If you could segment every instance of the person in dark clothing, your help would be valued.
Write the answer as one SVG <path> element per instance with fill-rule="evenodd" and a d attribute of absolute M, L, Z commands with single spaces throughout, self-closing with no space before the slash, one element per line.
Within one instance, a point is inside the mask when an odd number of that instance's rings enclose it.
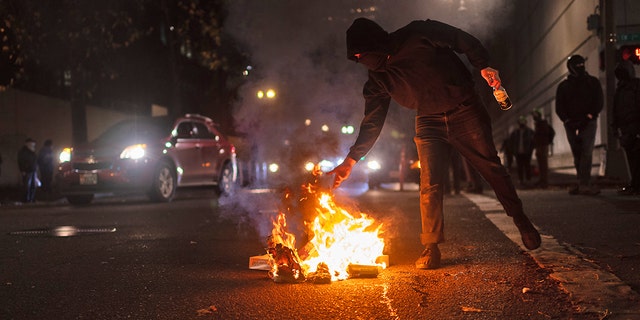
<path fill-rule="evenodd" d="M 552 144 L 555 135 L 555 131 L 551 125 L 546 120 L 542 118 L 542 111 L 539 109 L 535 109 L 532 113 L 534 121 L 534 126 L 533 145 L 539 169 L 539 179 L 536 185 L 541 188 L 548 188 L 548 163 L 549 145 Z"/>
<path fill-rule="evenodd" d="M 526 117 L 521 116 L 518 121 L 518 128 L 511 133 L 510 140 L 511 147 L 515 156 L 518 174 L 519 184 L 523 185 L 531 180 L 531 159 L 533 151 L 533 141 L 534 131 L 526 125 Z"/>
<path fill-rule="evenodd" d="M 51 185 L 53 177 L 54 167 L 54 163 L 53 146 L 52 140 L 48 139 L 44 143 L 43 147 L 39 150 L 37 160 L 40 177 L 42 185 L 42 191 L 47 193 L 51 192 Z"/>
<path fill-rule="evenodd" d="M 640 194 L 640 79 L 635 77 L 635 71 L 633 65 L 630 61 L 626 60 L 618 64 L 615 70 L 615 74 L 618 81 L 614 97 L 612 128 L 618 132 L 620 143 L 625 151 L 628 162 L 631 175 L 631 179 L 629 185 L 622 188 L 619 193 L 625 195 L 629 195 Z"/>
<path fill-rule="evenodd" d="M 501 147 L 500 150 L 504 154 L 505 162 L 504 164 L 508 171 L 509 172 L 511 171 L 513 160 L 514 155 L 513 152 L 512 147 L 510 143 L 510 134 L 503 142 Z"/>
<path fill-rule="evenodd" d="M 463 164 L 462 159 L 458 152 L 454 149 L 451 150 L 449 169 L 449 173 L 447 173 L 447 179 L 445 179 L 445 194 L 452 194 L 459 195 L 461 190 L 461 177 L 463 173 Z"/>
<path fill-rule="evenodd" d="M 415 21 L 392 33 L 388 33 L 374 21 L 364 18 L 357 18 L 347 31 L 347 58 L 363 65 L 368 69 L 368 79 L 363 90 L 365 109 L 358 135 L 345 160 L 328 174 L 335 174 L 333 187 L 337 187 L 350 175 L 352 168 L 373 146 L 381 131 L 392 99 L 406 107 L 417 111 L 415 141 L 421 168 L 420 195 L 420 207 L 422 224 L 421 241 L 425 248 L 415 264 L 419 269 L 431 269 L 439 267 L 441 256 L 438 244 L 444 241 L 444 227 L 443 204 L 444 186 L 452 147 L 473 165 L 495 191 L 499 200 L 520 231 L 524 245 L 532 251 L 540 246 L 540 235 L 525 214 L 520 200 L 506 170 L 501 164 L 493 141 L 490 117 L 475 89 L 471 73 L 455 53 L 464 54 L 473 66 L 479 69 L 481 74 L 490 86 L 500 87 L 500 79 L 497 70 L 490 68 L 488 52 L 477 38 L 453 26 L 433 20 Z"/>
<path fill-rule="evenodd" d="M 604 101 L 602 88 L 599 80 L 586 72 L 585 65 L 585 59 L 579 55 L 572 55 L 567 62 L 567 67 L 569 71 L 569 76 L 558 85 L 556 93 L 556 113 L 564 125 L 572 153 L 577 174 L 578 184 L 570 189 L 569 193 L 573 195 L 578 194 L 594 195 L 600 193 L 599 189 L 591 185 L 592 156 L 597 128 L 597 118 L 603 107 Z"/>
<path fill-rule="evenodd" d="M 25 191 L 25 195 L 23 200 L 27 203 L 35 202 L 35 197 L 37 186 L 37 156 L 35 151 L 36 147 L 36 142 L 29 137 L 25 142 L 24 146 L 19 150 L 17 158 L 18 166 L 22 176 L 23 184 Z"/>

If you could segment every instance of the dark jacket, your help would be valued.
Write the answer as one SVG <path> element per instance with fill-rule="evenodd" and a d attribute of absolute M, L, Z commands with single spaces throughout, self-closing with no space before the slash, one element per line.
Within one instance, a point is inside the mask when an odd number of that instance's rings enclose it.
<path fill-rule="evenodd" d="M 23 146 L 18 153 L 17 159 L 20 172 L 24 172 L 29 173 L 37 171 L 37 156 L 35 152 L 31 150 L 26 146 Z"/>
<path fill-rule="evenodd" d="M 534 131 L 528 127 L 520 127 L 512 132 L 510 136 L 510 143 L 512 152 L 514 155 L 521 154 L 527 154 L 531 155 L 533 151 L 534 147 L 533 143 Z M 522 131 L 522 151 L 520 148 L 520 141 L 521 143 L 520 137 Z"/>
<path fill-rule="evenodd" d="M 640 79 L 635 77 L 635 71 L 630 61 L 623 61 L 615 68 L 615 74 L 618 81 L 614 97 L 613 112 L 613 118 L 611 124 L 614 129 L 619 130 L 620 135 L 619 137 L 621 145 L 626 149 L 632 149 L 640 147 Z"/>
<path fill-rule="evenodd" d="M 630 62 L 619 64 L 615 70 L 615 73 L 618 80 L 614 98 L 613 111 L 613 120 L 611 124 L 616 129 L 626 130 L 632 127 L 640 127 L 640 79 L 636 78 L 633 66 Z"/>
<path fill-rule="evenodd" d="M 604 106 L 604 98 L 602 88 L 599 80 L 593 76 L 586 74 L 580 76 L 570 75 L 558 85 L 556 93 L 556 113 L 561 120 L 571 129 L 581 129 L 585 127 L 589 119 L 586 115 L 591 114 L 595 120 Z"/>
<path fill-rule="evenodd" d="M 552 143 L 555 136 L 555 131 L 551 125 L 549 125 L 547 121 L 543 119 L 538 119 L 540 120 L 535 120 L 533 141 L 534 147 L 542 147 L 548 145 Z"/>
<path fill-rule="evenodd" d="M 456 54 L 465 54 L 473 66 L 479 69 L 483 69 L 489 66 L 489 54 L 477 38 L 455 27 L 433 20 L 415 21 L 388 35 L 373 22 L 365 19 L 357 19 L 347 32 L 347 54 L 349 59 L 355 60 L 355 53 L 374 52 L 383 52 L 389 55 L 383 70 L 369 71 L 368 80 L 364 86 L 363 93 L 365 100 L 365 114 L 358 137 L 349 154 L 350 158 L 358 160 L 368 152 L 378 137 L 385 121 L 391 99 L 408 108 L 417 110 L 418 115 L 438 114 L 452 110 L 464 104 L 476 95 L 471 73 Z"/>

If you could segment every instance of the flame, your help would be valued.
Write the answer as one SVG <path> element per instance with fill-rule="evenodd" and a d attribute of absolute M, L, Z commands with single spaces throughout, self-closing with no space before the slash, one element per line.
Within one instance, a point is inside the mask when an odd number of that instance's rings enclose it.
<path fill-rule="evenodd" d="M 358 213 L 359 217 L 355 217 L 345 209 L 338 206 L 329 194 L 323 193 L 319 198 L 316 218 L 308 226 L 311 236 L 309 244 L 313 250 L 310 250 L 309 255 L 302 263 L 302 267 L 305 273 L 315 272 L 317 267 L 321 263 L 326 263 L 331 273 L 333 281 L 346 279 L 348 275 L 347 271 L 349 264 L 376 265 L 376 259 L 383 254 L 384 244 L 384 239 L 380 238 L 382 224 L 375 225 L 375 220 L 362 213 Z M 386 265 L 380 265 L 383 269 Z"/>
<path fill-rule="evenodd" d="M 287 230 L 286 216 L 285 211 L 291 210 L 281 210 L 276 218 L 272 221 L 274 226 L 269 241 L 270 253 L 274 253 L 277 244 L 290 248 L 293 256 L 284 262 L 274 262 L 271 275 L 278 275 L 279 264 L 284 264 L 287 270 L 296 268 L 296 263 L 302 270 L 301 280 L 304 276 L 319 272 L 326 272 L 327 267 L 332 281 L 343 280 L 349 277 L 348 270 L 349 265 L 376 265 L 383 269 L 387 266 L 383 263 L 376 263 L 376 259 L 383 254 L 385 240 L 381 237 L 383 225 L 372 218 L 361 212 L 351 213 L 346 209 L 336 204 L 331 194 L 327 192 L 319 192 L 317 185 L 308 184 L 301 189 L 305 195 L 303 199 L 310 202 L 315 210 L 315 215 L 311 221 L 305 222 L 306 230 L 309 240 L 301 250 L 303 259 L 297 255 L 295 235 Z M 291 200 L 291 194 L 286 192 L 284 200 Z"/>

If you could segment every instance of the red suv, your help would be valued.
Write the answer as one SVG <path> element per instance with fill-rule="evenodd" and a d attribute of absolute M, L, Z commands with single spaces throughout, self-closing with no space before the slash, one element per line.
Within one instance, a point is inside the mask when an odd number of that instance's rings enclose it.
<path fill-rule="evenodd" d="M 56 181 L 61 194 L 72 204 L 89 204 L 96 193 L 120 193 L 145 192 L 153 201 L 166 202 L 171 201 L 175 194 L 176 188 L 181 186 L 214 185 L 220 193 L 231 193 L 236 185 L 237 171 L 235 147 L 218 131 L 214 122 L 209 118 L 200 115 L 188 114 L 172 122 L 168 117 L 151 117 L 137 118 L 120 122 L 108 129 L 94 141 L 70 149 L 69 161 L 60 163 Z"/>

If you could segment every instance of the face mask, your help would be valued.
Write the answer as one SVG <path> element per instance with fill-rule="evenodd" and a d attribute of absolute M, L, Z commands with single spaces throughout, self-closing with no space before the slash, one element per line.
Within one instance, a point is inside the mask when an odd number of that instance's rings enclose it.
<path fill-rule="evenodd" d="M 570 65 L 569 70 L 572 75 L 577 76 L 584 75 L 586 72 L 585 68 L 584 63 L 580 63 L 575 65 Z"/>
<path fill-rule="evenodd" d="M 362 55 L 358 58 L 357 62 L 365 66 L 370 70 L 375 71 L 381 70 L 386 64 L 387 59 L 387 55 L 382 53 L 367 53 Z"/>

